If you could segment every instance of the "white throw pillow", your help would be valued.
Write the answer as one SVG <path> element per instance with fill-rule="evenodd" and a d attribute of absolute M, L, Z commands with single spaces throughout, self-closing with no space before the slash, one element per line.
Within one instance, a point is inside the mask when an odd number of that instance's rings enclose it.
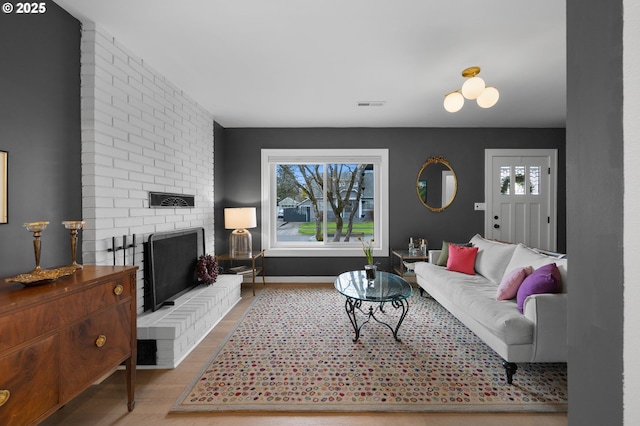
<path fill-rule="evenodd" d="M 478 247 L 479 250 L 476 258 L 475 267 L 476 272 L 482 275 L 486 278 L 495 283 L 500 284 L 508 264 L 516 248 L 516 244 L 504 243 L 485 239 L 477 233 L 470 241 L 474 247 Z"/>

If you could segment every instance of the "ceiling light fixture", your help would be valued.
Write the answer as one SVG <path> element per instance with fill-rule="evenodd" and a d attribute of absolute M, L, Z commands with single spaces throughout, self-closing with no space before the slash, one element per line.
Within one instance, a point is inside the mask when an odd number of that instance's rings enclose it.
<path fill-rule="evenodd" d="M 453 113 L 458 111 L 463 107 L 465 98 L 471 100 L 475 99 L 478 105 L 483 108 L 489 108 L 495 105 L 499 98 L 499 92 L 494 86 L 486 86 L 484 80 L 477 76 L 480 72 L 480 67 L 471 67 L 462 71 L 462 76 L 467 79 L 462 86 L 462 88 L 446 94 L 443 105 L 446 111 Z"/>

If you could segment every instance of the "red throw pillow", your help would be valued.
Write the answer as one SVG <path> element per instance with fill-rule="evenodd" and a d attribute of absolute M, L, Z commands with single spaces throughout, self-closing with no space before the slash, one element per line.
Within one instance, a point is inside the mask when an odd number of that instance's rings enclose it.
<path fill-rule="evenodd" d="M 449 256 L 447 262 L 447 270 L 459 272 L 471 275 L 475 275 L 474 267 L 478 249 L 478 247 L 461 247 L 450 244 L 449 249 Z"/>

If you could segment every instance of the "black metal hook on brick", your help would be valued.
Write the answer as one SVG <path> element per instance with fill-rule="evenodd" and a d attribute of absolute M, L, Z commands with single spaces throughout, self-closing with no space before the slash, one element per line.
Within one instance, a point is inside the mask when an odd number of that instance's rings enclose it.
<path fill-rule="evenodd" d="M 116 246 L 116 236 L 112 237 L 112 248 L 108 248 L 106 252 L 113 252 L 113 265 L 115 266 L 117 262 L 117 252 L 123 249 L 123 265 L 127 265 L 127 249 L 132 248 L 132 264 L 135 265 L 135 248 L 137 247 L 136 242 L 136 234 L 132 234 L 132 243 L 127 246 L 127 235 L 122 235 L 122 246 Z"/>

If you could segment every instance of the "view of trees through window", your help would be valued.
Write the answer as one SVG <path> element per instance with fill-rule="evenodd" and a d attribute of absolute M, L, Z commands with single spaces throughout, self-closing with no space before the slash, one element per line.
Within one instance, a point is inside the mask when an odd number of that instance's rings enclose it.
<path fill-rule="evenodd" d="M 374 231 L 374 164 L 319 163 L 321 164 L 276 164 L 276 186 L 277 198 L 275 207 L 277 214 L 277 241 L 304 241 L 319 242 L 328 241 L 333 243 L 354 241 L 359 237 L 367 240 L 373 238 Z"/>

